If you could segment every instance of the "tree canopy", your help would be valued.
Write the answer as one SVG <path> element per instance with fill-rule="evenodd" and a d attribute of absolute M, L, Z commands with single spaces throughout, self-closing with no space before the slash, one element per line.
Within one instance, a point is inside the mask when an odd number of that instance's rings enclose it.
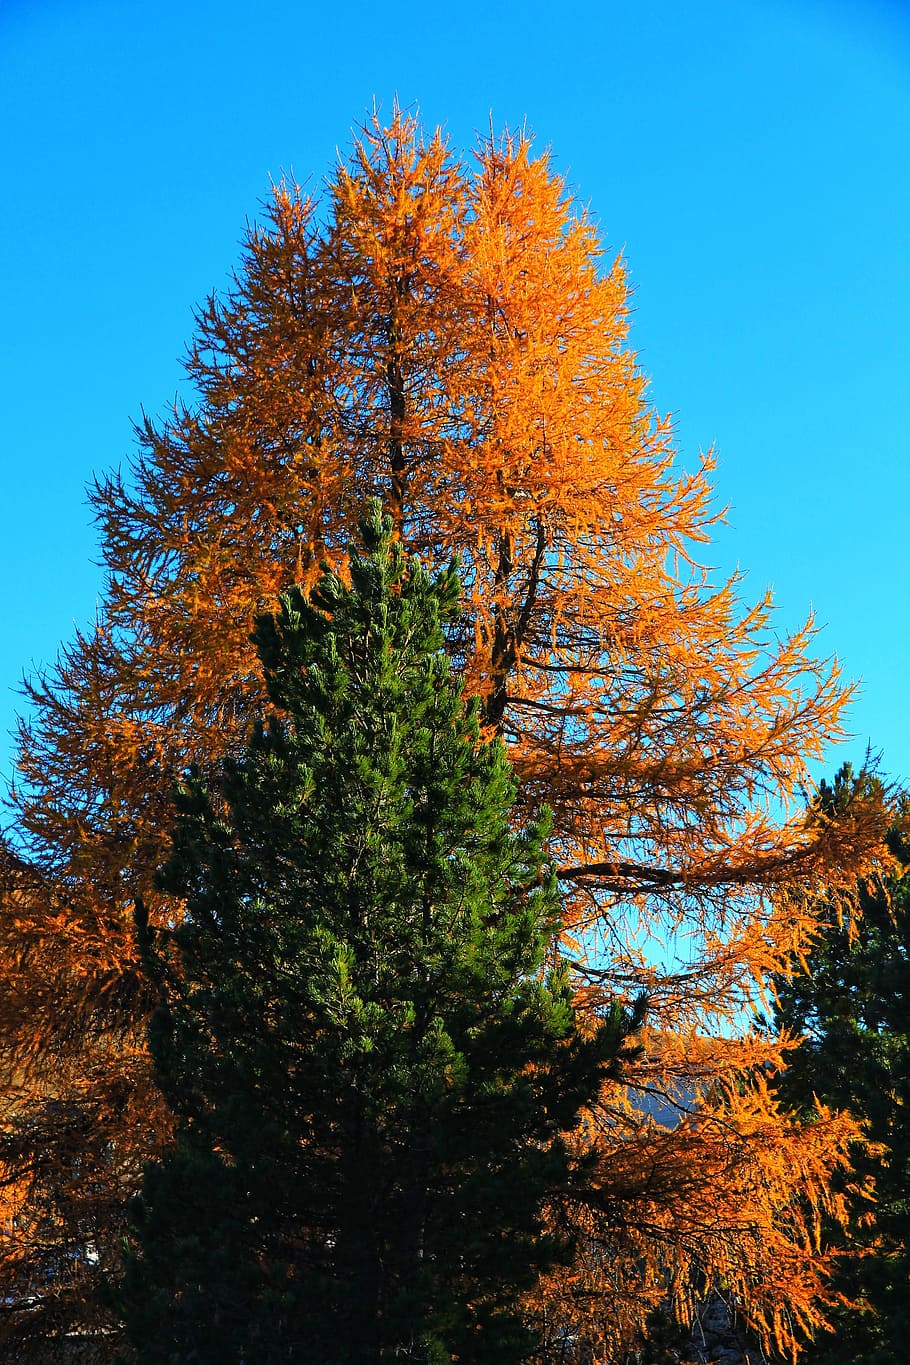
<path fill-rule="evenodd" d="M 811 890 L 856 876 L 885 816 L 867 806 L 863 825 L 807 821 L 797 797 L 811 763 L 838 733 L 849 693 L 834 662 L 815 659 L 813 623 L 777 639 L 767 596 L 744 604 L 739 580 L 716 581 L 698 559 L 711 534 L 710 455 L 689 473 L 678 470 L 669 420 L 654 412 L 628 336 L 629 294 L 623 261 L 605 262 L 595 227 L 524 134 L 482 140 L 470 165 L 398 109 L 387 124 L 373 118 L 318 200 L 283 182 L 251 229 L 232 288 L 201 307 L 186 363 L 195 399 L 139 426 L 139 452 L 126 473 L 102 477 L 93 494 L 109 578 L 97 625 L 65 648 L 55 669 L 31 683 L 32 714 L 22 727 L 16 834 L 33 881 L 9 895 L 0 944 L 7 991 L 0 1005 L 0 1035 L 10 1075 L 21 1079 L 13 1124 L 37 1094 L 92 1108 L 98 1141 L 92 1185 L 110 1227 L 139 1163 L 169 1130 L 148 1083 L 142 1038 L 149 997 L 131 937 L 132 903 L 142 896 L 156 925 L 164 903 L 152 880 L 168 846 L 174 781 L 194 762 L 206 771 L 244 748 L 249 723 L 265 702 L 265 677 L 250 635 L 255 618 L 295 582 L 309 592 L 324 560 L 344 577 L 351 528 L 376 494 L 385 499 L 403 546 L 433 569 L 460 557 L 465 611 L 446 627 L 446 651 L 491 733 L 502 736 L 518 779 L 516 824 L 553 810 L 548 848 L 563 890 L 564 944 L 586 971 L 580 1010 L 649 992 L 652 1037 L 630 1081 L 642 1092 L 661 1091 L 672 1104 L 682 1077 L 699 1101 L 674 1133 L 654 1128 L 623 1086 L 606 1086 L 589 1139 L 600 1170 L 600 1201 L 574 1209 L 595 1252 L 552 1285 L 549 1312 L 582 1323 L 608 1353 L 668 1291 L 682 1298 L 720 1274 L 784 1342 L 814 1316 L 822 1281 L 807 1206 L 822 1203 L 849 1129 L 833 1116 L 804 1129 L 790 1121 L 761 1079 L 782 1060 L 776 1040 L 741 1033 L 760 983 L 801 947 L 816 915 Z M 66 1186 L 66 1157 L 49 1131 L 45 1173 L 25 1190 L 23 1162 L 11 1158 L 7 1186 L 18 1218 L 37 1200 L 61 1239 L 85 1237 L 50 1191 Z M 37 1251 L 26 1236 L 10 1255 L 11 1276 Z M 81 1280 L 66 1311 L 90 1312 Z"/>

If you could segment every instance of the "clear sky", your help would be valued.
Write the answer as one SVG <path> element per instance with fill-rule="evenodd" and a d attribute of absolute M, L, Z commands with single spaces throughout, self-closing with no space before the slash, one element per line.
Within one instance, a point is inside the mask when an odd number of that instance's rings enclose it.
<path fill-rule="evenodd" d="M 713 443 L 718 449 L 717 495 L 730 516 L 708 558 L 722 569 L 744 568 L 749 595 L 775 585 L 780 631 L 799 623 L 812 605 L 825 628 L 819 651 L 836 654 L 863 689 L 850 717 L 856 738 L 830 762 L 876 747 L 891 775 L 910 781 L 910 747 L 905 700 L 910 660 L 906 621 L 910 487 L 910 5 L 820 0 L 572 0 L 561 5 L 468 0 L 456 5 L 295 0 L 0 0 L 0 305 L 2 309 L 0 554 L 6 588 L 0 650 L 0 775 L 12 771 L 11 729 L 22 672 L 53 662 L 59 644 L 92 618 L 102 581 L 84 490 L 93 473 L 125 461 L 140 410 L 158 413 L 175 397 L 194 304 L 225 283 L 246 219 L 284 170 L 317 187 L 372 102 L 418 105 L 427 124 L 444 123 L 456 147 L 470 146 L 478 130 L 527 123 L 596 218 L 608 250 L 626 253 L 636 293 L 633 338 L 658 408 L 674 413 L 683 465 Z"/>

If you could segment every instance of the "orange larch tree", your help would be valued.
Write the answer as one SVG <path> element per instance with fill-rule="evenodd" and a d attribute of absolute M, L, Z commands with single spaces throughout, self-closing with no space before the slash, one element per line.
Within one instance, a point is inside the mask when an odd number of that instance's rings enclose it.
<path fill-rule="evenodd" d="M 606 1094 L 577 1140 L 594 1145 L 600 1194 L 581 1205 L 568 1198 L 552 1217 L 582 1219 L 589 1231 L 587 1263 L 544 1285 L 528 1311 L 544 1315 L 561 1334 L 582 1331 L 600 1361 L 640 1329 L 650 1304 L 684 1303 L 719 1276 L 787 1350 L 824 1299 L 812 1210 L 832 1206 L 827 1180 L 852 1129 L 838 1116 L 821 1114 L 810 1132 L 780 1111 L 760 1078 L 780 1062 L 780 1046 L 742 1032 L 750 1005 L 769 974 L 798 954 L 812 927 L 810 893 L 819 883 L 851 882 L 875 842 L 883 812 L 870 808 L 849 826 L 806 822 L 799 797 L 809 764 L 837 736 L 847 693 L 835 664 L 814 658 L 812 623 L 780 640 L 773 629 L 768 598 L 744 605 L 737 579 L 715 582 L 698 560 L 714 522 L 707 456 L 697 470 L 680 473 L 668 420 L 655 414 L 628 342 L 629 291 L 623 261 L 607 264 L 595 228 L 524 134 L 482 141 L 471 164 L 458 160 L 442 138 L 397 109 L 385 127 L 377 116 L 337 170 L 322 202 L 283 182 L 249 235 L 233 287 L 199 312 L 186 365 L 197 399 L 138 429 L 139 452 L 127 475 L 104 477 L 94 489 L 109 583 L 96 627 L 65 650 L 55 670 L 31 684 L 14 801 L 30 889 L 8 892 L 0 952 L 20 1007 L 0 1003 L 8 1068 L 26 1086 L 32 1130 L 49 1130 L 46 1165 L 60 1177 L 48 1115 L 35 1112 L 36 1096 L 96 1110 L 92 1188 L 108 1195 L 110 1227 L 139 1160 L 166 1133 L 142 1071 L 142 1023 L 147 1004 L 130 933 L 133 901 L 141 892 L 155 912 L 150 875 L 163 858 L 174 778 L 192 760 L 211 763 L 243 742 L 263 684 L 250 640 L 253 618 L 290 584 L 312 585 L 322 561 L 342 570 L 356 518 L 380 494 L 408 549 L 435 567 L 458 555 L 466 591 L 465 610 L 448 641 L 490 728 L 503 734 L 521 783 L 521 809 L 554 809 L 552 853 L 560 871 L 581 996 L 594 1011 L 606 999 L 650 995 L 648 1044 L 631 1087 Z M 23 1161 L 10 1144 L 7 1194 L 22 1227 L 37 1199 L 61 1238 L 79 1236 L 36 1175 L 23 1195 Z M 634 1090 L 680 1095 L 680 1084 L 698 1097 L 674 1130 L 652 1122 Z M 69 1283 L 51 1237 L 55 1292 L 73 1315 L 98 1321 L 85 1277 Z M 20 1238 L 7 1255 L 12 1275 L 35 1250 Z"/>

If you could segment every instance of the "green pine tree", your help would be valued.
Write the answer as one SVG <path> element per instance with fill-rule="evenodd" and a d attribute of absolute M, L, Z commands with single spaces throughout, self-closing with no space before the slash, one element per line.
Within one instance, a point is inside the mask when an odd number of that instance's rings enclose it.
<path fill-rule="evenodd" d="M 361 528 L 366 551 L 351 558 L 351 587 L 327 572 L 308 601 L 296 589 L 283 598 L 279 614 L 260 618 L 255 634 L 274 712 L 256 726 L 246 755 L 228 764 L 217 792 L 192 773 L 181 788 L 172 856 L 160 876 L 160 888 L 186 906 L 179 924 L 153 929 L 140 906 L 137 921 L 146 962 L 161 996 L 149 1031 L 157 1077 L 180 1122 L 172 1154 L 147 1170 L 123 1292 L 125 1316 L 140 1362 L 319 1362 L 518 1362 L 530 1358 L 536 1339 L 517 1306 L 542 1270 L 570 1251 L 564 1238 L 544 1228 L 543 1204 L 585 1178 L 560 1139 L 629 1051 L 625 1038 L 637 1021 L 619 1013 L 582 1030 L 574 1012 L 568 971 L 558 954 L 559 904 L 554 875 L 543 867 L 544 827 L 516 835 L 509 822 L 515 784 L 501 744 L 481 741 L 475 704 L 466 704 L 444 656 L 442 626 L 457 611 L 459 584 L 454 567 L 433 579 L 401 551 L 377 505 Z"/>
<path fill-rule="evenodd" d="M 854 905 L 846 907 L 831 902 L 822 918 L 822 930 L 809 956 L 807 972 L 777 981 L 776 1027 L 806 1036 L 778 1083 L 782 1099 L 796 1109 L 811 1107 L 814 1096 L 863 1120 L 874 1148 L 856 1150 L 849 1183 L 858 1187 L 852 1198 L 853 1222 L 847 1234 L 829 1228 L 830 1243 L 841 1253 L 835 1285 L 855 1306 L 836 1309 L 832 1331 L 820 1334 L 805 1350 L 806 1365 L 904 1365 L 910 1350 L 910 849 L 897 826 L 887 838 L 903 872 L 858 883 Z M 821 783 L 818 811 L 821 818 L 849 815 L 853 803 L 881 796 L 881 784 L 866 772 L 854 775 L 847 764 L 831 784 Z M 860 1191 L 865 1181 L 874 1181 L 874 1202 Z"/>

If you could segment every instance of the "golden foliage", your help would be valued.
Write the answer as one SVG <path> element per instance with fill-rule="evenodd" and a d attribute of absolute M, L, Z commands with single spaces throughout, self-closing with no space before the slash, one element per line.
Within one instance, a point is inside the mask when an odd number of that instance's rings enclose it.
<path fill-rule="evenodd" d="M 750 1324 L 775 1352 L 796 1357 L 798 1341 L 824 1320 L 824 1308 L 835 1299 L 825 1289 L 820 1217 L 845 1219 L 844 1197 L 832 1192 L 829 1176 L 848 1144 L 861 1136 L 850 1117 L 819 1108 L 814 1122 L 797 1124 L 777 1109 L 760 1075 L 747 1084 L 718 1085 L 684 1110 L 675 1128 L 661 1126 L 635 1108 L 606 1107 L 591 1115 L 576 1140 L 596 1160 L 593 1186 L 577 1196 L 570 1192 L 552 1213 L 555 1223 L 581 1231 L 582 1255 L 537 1292 L 528 1308 L 588 1344 L 598 1365 L 614 1361 L 641 1331 L 649 1313 L 670 1308 L 685 1322 L 711 1286 L 719 1286 L 743 1308 Z"/>
<path fill-rule="evenodd" d="M 821 884 L 851 883 L 878 834 L 883 813 L 867 807 L 858 825 L 807 823 L 798 798 L 810 764 L 839 729 L 847 697 L 836 663 L 814 658 L 814 623 L 778 639 L 768 598 L 743 605 L 737 578 L 716 582 L 696 557 L 712 531 L 711 456 L 687 474 L 676 468 L 670 420 L 653 413 L 628 335 L 629 292 L 623 260 L 604 263 L 596 229 L 525 134 L 481 141 L 469 165 L 397 108 L 387 128 L 374 117 L 318 204 L 291 183 L 275 187 L 262 224 L 251 228 L 232 290 L 201 308 L 186 367 L 198 399 L 138 428 L 140 452 L 128 476 L 109 475 L 94 490 L 109 584 L 96 629 L 75 639 L 51 674 L 32 683 L 33 716 L 22 728 L 17 821 L 36 874 L 28 891 L 8 894 L 0 950 L 10 993 L 0 1008 L 3 1043 L 23 1085 L 84 1104 L 98 1101 L 98 1049 L 105 1050 L 104 1085 L 120 1074 L 139 1113 L 135 1049 L 146 1004 L 131 939 L 132 901 L 148 887 L 166 844 L 172 781 L 191 758 L 210 764 L 240 743 L 263 689 L 249 635 L 254 616 L 292 582 L 312 583 L 323 559 L 342 569 L 355 517 L 380 493 L 405 543 L 434 565 L 460 558 L 466 605 L 450 651 L 510 747 L 526 810 L 548 802 L 582 994 L 592 1004 L 649 990 L 654 1041 L 631 1085 L 670 1087 L 697 1062 L 703 1103 L 672 1132 L 649 1123 L 617 1093 L 577 1140 L 597 1143 L 602 1198 L 570 1212 L 585 1221 L 591 1260 L 552 1284 L 553 1312 L 579 1312 L 573 1285 L 590 1280 L 588 1323 L 610 1311 L 612 1341 L 632 1331 L 653 1300 L 723 1276 L 784 1347 L 815 1314 L 822 1270 L 802 1208 L 828 1202 L 826 1177 L 850 1133 L 844 1121 L 826 1114 L 804 1132 L 777 1111 L 759 1077 L 780 1059 L 771 1044 L 735 1036 L 767 974 L 783 968 L 812 931 L 811 891 Z M 162 1129 L 151 1117 L 116 1125 L 94 1178 L 120 1188 L 132 1155 Z"/>

